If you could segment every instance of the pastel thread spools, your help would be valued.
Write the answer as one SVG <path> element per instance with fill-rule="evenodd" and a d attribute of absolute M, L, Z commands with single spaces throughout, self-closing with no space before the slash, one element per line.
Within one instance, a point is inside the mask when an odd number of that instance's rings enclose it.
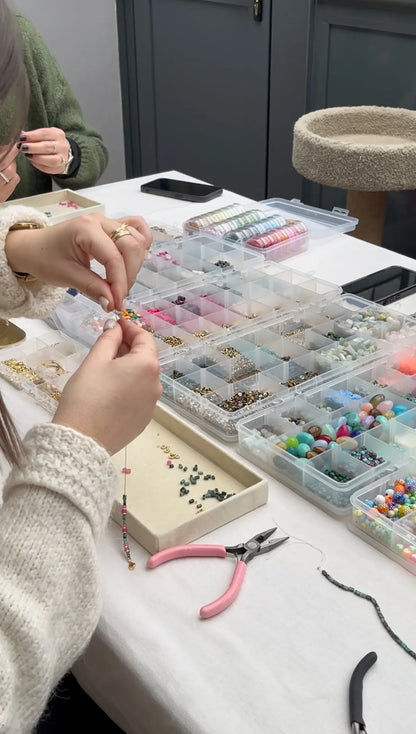
<path fill-rule="evenodd" d="M 250 238 L 247 242 L 248 245 L 252 247 L 256 247 L 260 249 L 265 249 L 278 244 L 307 232 L 306 226 L 300 221 L 293 221 L 291 223 L 273 230 L 260 236 Z"/>
<path fill-rule="evenodd" d="M 225 237 L 225 239 L 235 242 L 243 242 L 249 239 L 283 226 L 286 224 L 286 220 L 280 216 L 275 216 L 271 217 L 268 217 L 246 227 L 241 227 L 228 233 Z"/>
<path fill-rule="evenodd" d="M 225 220 L 242 213 L 245 211 L 244 207 L 239 204 L 232 204 L 218 209 L 190 220 L 186 224 L 187 227 L 197 229 L 201 229 Z"/>
<path fill-rule="evenodd" d="M 223 236 L 230 232 L 246 225 L 250 225 L 260 220 L 264 217 L 264 213 L 259 210 L 249 210 L 225 220 L 217 224 L 204 228 L 205 233 L 215 236 Z"/>

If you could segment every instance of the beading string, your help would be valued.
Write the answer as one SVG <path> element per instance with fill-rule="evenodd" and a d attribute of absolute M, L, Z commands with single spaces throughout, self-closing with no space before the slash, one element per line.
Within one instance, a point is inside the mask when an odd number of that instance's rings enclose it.
<path fill-rule="evenodd" d="M 349 592 L 372 603 L 379 619 L 381 623 L 391 638 L 409 655 L 416 660 L 416 653 L 395 633 L 386 620 L 382 612 L 380 605 L 374 597 L 358 590 L 351 586 L 346 585 L 336 580 L 325 570 L 321 568 L 321 564 L 325 562 L 326 560 L 325 554 L 322 549 L 306 540 L 292 535 L 283 529 L 273 517 L 275 525 L 284 535 L 288 535 L 291 539 L 303 544 L 307 545 L 317 551 L 321 554 L 321 563 L 317 569 L 329 582 L 341 589 Z"/>
<path fill-rule="evenodd" d="M 331 583 L 341 589 L 352 593 L 359 597 L 372 603 L 375 609 L 380 621 L 392 639 L 408 654 L 414 659 L 416 659 L 416 654 L 392 629 L 387 622 L 376 599 L 370 595 L 360 591 L 351 586 L 348 586 L 334 579 L 328 572 L 323 569 L 318 569 L 325 578 Z"/>
<path fill-rule="evenodd" d="M 127 474 L 131 473 L 131 470 L 127 466 L 127 447 L 124 448 L 124 467 L 122 471 L 124 475 L 122 505 L 121 511 L 122 519 L 122 535 L 123 551 L 128 562 L 129 570 L 133 570 L 136 565 L 132 560 L 128 541 L 127 520 Z"/>

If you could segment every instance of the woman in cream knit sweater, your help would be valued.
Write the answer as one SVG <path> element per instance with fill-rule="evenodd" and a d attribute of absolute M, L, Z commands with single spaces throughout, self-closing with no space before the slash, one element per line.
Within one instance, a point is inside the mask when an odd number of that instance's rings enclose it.
<path fill-rule="evenodd" d="M 109 456 L 123 447 L 147 426 L 160 393 L 159 367 L 153 338 L 133 322 L 112 323 L 114 328 L 106 330 L 66 386 L 52 423 L 33 427 L 21 444 L 0 398 L 0 445 L 13 466 L 3 491 L 3 504 L 0 510 L 0 734 L 23 734 L 32 730 L 47 703 L 49 693 L 87 645 L 100 615 L 96 546 L 108 518 L 116 486 L 116 476 Z M 121 222 L 100 216 L 80 217 L 50 228 L 39 211 L 11 205 L 0 216 L 0 317 L 9 315 L 41 317 L 56 307 L 65 287 L 74 286 L 107 306 L 108 311 L 119 309 L 152 240 L 147 227 L 139 217 L 129 217 L 115 242 L 110 238 Z M 24 73 L 15 28 L 4 0 L 0 0 L 0 106 L 7 97 L 13 80 L 24 113 Z M 106 280 L 90 272 L 88 266 L 94 257 L 106 268 Z M 40 228 L 27 229 L 27 222 Z M 13 229 L 18 222 L 26 228 Z"/>

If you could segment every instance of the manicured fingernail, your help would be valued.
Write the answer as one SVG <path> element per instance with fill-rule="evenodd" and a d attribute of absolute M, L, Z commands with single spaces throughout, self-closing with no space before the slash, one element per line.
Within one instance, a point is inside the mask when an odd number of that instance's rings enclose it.
<path fill-rule="evenodd" d="M 109 319 L 107 320 L 106 320 L 103 327 L 103 331 L 106 331 L 114 328 L 117 322 L 117 321 L 113 319 Z"/>
<path fill-rule="evenodd" d="M 27 138 L 27 136 L 23 134 L 21 135 L 20 136 L 20 141 L 25 141 Z"/>
<path fill-rule="evenodd" d="M 17 144 L 16 142 L 16 146 L 19 150 L 20 149 L 22 144 L 23 143 L 19 142 Z"/>
<path fill-rule="evenodd" d="M 102 296 L 98 299 L 98 302 L 101 307 L 104 311 L 107 311 L 109 303 L 109 300 Z"/>
<path fill-rule="evenodd" d="M 30 158 L 33 157 L 33 154 L 29 153 L 24 153 L 24 154 L 26 158 Z"/>
<path fill-rule="evenodd" d="M 127 308 L 128 306 L 127 301 L 125 298 L 122 303 L 122 310 L 128 309 Z"/>
<path fill-rule="evenodd" d="M 21 146 L 22 151 L 28 151 L 29 149 L 29 145 L 26 144 Z"/>

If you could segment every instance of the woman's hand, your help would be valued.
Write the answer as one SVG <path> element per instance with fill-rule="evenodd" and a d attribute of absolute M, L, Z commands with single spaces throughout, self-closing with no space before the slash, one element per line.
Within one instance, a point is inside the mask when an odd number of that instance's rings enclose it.
<path fill-rule="evenodd" d="M 18 151 L 13 145 L 3 158 L 1 153 L 5 151 L 5 147 L 0 149 L 0 202 L 5 202 L 11 195 L 20 181 L 20 177 L 17 172 L 16 165 L 16 158 Z"/>
<path fill-rule="evenodd" d="M 59 128 L 52 127 L 50 128 L 44 128 L 28 131 L 23 131 L 17 144 L 17 149 L 21 151 L 35 168 L 51 176 L 63 174 L 69 158 L 70 145 L 67 139 L 64 131 Z"/>
<path fill-rule="evenodd" d="M 82 215 L 62 223 L 42 229 L 10 231 L 6 239 L 5 251 L 11 269 L 15 272 L 24 272 L 34 276 L 44 283 L 65 287 L 73 287 L 101 304 L 106 311 L 122 310 L 123 301 L 134 282 L 152 241 L 152 235 L 149 227 L 141 217 L 126 217 L 119 220 L 110 219 L 98 213 L 89 215 Z M 90 263 L 95 258 L 105 269 L 106 275 L 105 279 L 90 269 Z M 121 223 L 128 224 L 128 233 L 118 237 L 114 243 L 110 236 L 119 228 Z"/>
<path fill-rule="evenodd" d="M 159 378 L 159 364 L 156 347 L 152 336 L 136 323 L 121 320 L 111 329 L 107 329 L 97 341 L 80 367 L 69 380 L 64 389 L 53 422 L 70 427 L 92 438 L 102 445 L 110 454 L 114 454 L 140 434 L 151 420 L 156 402 L 160 398 L 162 391 Z"/>

